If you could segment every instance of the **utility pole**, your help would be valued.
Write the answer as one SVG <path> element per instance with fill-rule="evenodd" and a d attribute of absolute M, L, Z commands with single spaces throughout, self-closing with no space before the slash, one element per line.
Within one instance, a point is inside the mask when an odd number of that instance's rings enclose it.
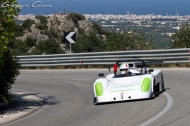
<path fill-rule="evenodd" d="M 178 20 L 180 20 L 179 14 L 177 10 L 176 11 L 176 12 Z"/>
<path fill-rule="evenodd" d="M 67 15 L 66 6 L 64 2 L 64 14 Z"/>

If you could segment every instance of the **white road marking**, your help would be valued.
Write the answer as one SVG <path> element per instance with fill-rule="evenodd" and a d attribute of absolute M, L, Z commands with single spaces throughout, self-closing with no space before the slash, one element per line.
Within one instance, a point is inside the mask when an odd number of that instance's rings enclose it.
<path fill-rule="evenodd" d="M 173 100 L 171 96 L 167 93 L 164 92 L 163 94 L 164 94 L 167 100 L 167 104 L 163 110 L 152 118 L 141 124 L 138 126 L 145 126 L 154 121 L 160 117 L 164 114 L 170 109 L 173 104 Z"/>

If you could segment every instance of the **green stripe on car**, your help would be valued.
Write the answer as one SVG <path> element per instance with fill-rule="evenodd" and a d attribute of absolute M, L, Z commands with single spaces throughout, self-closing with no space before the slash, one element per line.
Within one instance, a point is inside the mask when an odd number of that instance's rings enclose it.
<path fill-rule="evenodd" d="M 147 77 L 148 78 L 144 78 L 142 82 L 141 89 L 142 92 L 148 92 L 150 88 L 151 83 L 151 79 Z"/>
<path fill-rule="evenodd" d="M 101 82 L 97 82 L 95 85 L 95 89 L 97 97 L 98 96 L 102 96 L 103 94 L 103 87 Z"/>

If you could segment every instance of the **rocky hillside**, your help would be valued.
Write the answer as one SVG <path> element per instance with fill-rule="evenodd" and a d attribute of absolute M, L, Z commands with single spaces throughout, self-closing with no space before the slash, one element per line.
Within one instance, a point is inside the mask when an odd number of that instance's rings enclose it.
<path fill-rule="evenodd" d="M 91 32 L 93 28 L 93 24 L 90 22 L 85 21 L 87 20 L 79 20 L 76 22 L 74 22 L 71 18 L 70 19 L 68 15 L 64 15 L 60 14 L 58 15 L 53 15 L 50 17 L 49 17 L 47 25 L 48 26 L 48 30 L 52 30 L 51 29 L 58 32 L 60 34 L 58 35 L 63 35 L 63 33 L 69 31 L 73 31 L 77 33 L 79 33 L 80 30 L 84 31 L 84 33 L 88 35 L 89 33 L 90 32 Z"/>
<path fill-rule="evenodd" d="M 21 40 L 24 41 L 28 39 L 26 38 L 31 38 L 35 39 L 35 43 L 37 44 L 41 41 L 45 41 L 53 38 L 60 46 L 63 52 L 65 51 L 64 32 L 67 32 L 72 31 L 76 32 L 77 36 L 81 34 L 89 35 L 90 33 L 94 31 L 94 27 L 93 29 L 94 24 L 85 20 L 85 17 L 82 15 L 74 13 L 72 13 L 67 15 L 59 14 L 52 14 L 51 16 L 47 17 L 40 15 L 36 16 L 35 20 L 26 19 L 28 20 L 26 21 L 24 21 L 23 24 L 24 29 L 22 30 L 24 31 L 22 35 L 16 37 L 17 40 Z M 31 53 L 32 50 L 36 48 L 33 45 L 28 51 L 28 53 Z"/>
<path fill-rule="evenodd" d="M 93 23 L 89 22 L 84 19 L 85 20 L 77 20 L 77 22 L 73 21 L 72 17 L 69 17 L 69 15 L 58 14 L 54 14 L 49 17 L 46 18 L 47 22 L 45 24 L 41 22 L 41 20 L 39 19 L 35 19 L 29 30 L 26 29 L 24 35 L 20 37 L 17 37 L 17 39 L 25 40 L 28 37 L 36 38 L 38 43 L 41 40 L 46 40 L 50 38 L 50 36 L 48 36 L 49 31 L 54 33 L 57 34 L 56 37 L 57 41 L 60 42 L 60 39 L 57 38 L 62 38 L 63 35 L 64 37 L 64 32 L 73 31 L 77 33 L 78 36 L 80 30 L 81 32 L 82 30 L 85 35 L 89 35 L 89 33 L 93 31 Z M 42 26 L 40 25 L 45 25 L 46 28 L 42 28 L 42 29 L 38 26 Z"/>
<path fill-rule="evenodd" d="M 10 43 L 10 46 L 16 55 L 31 55 L 51 54 L 64 53 L 68 53 L 69 49 L 69 44 L 64 42 L 64 32 L 68 32 L 72 31 L 76 32 L 77 36 L 77 42 L 74 44 L 72 44 L 72 53 L 91 52 L 113 51 L 126 50 L 145 50 L 154 48 L 153 42 L 148 37 L 145 33 L 139 32 L 135 30 L 120 32 L 106 31 L 102 29 L 100 25 L 96 23 L 92 23 L 87 21 L 84 16 L 76 13 L 69 13 L 68 15 L 58 14 L 54 14 L 48 17 L 45 17 L 41 15 L 36 16 L 35 20 L 26 19 L 21 25 L 17 25 L 16 32 L 15 31 L 16 38 L 15 42 Z"/>

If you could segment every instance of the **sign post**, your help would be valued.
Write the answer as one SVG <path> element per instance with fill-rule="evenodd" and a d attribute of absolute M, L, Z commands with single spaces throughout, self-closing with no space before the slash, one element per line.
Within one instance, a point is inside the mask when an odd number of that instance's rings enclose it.
<path fill-rule="evenodd" d="M 71 49 L 71 43 L 75 43 L 76 41 L 76 32 L 64 32 L 64 36 L 65 42 L 69 42 L 70 44 L 70 54 L 72 52 Z"/>

